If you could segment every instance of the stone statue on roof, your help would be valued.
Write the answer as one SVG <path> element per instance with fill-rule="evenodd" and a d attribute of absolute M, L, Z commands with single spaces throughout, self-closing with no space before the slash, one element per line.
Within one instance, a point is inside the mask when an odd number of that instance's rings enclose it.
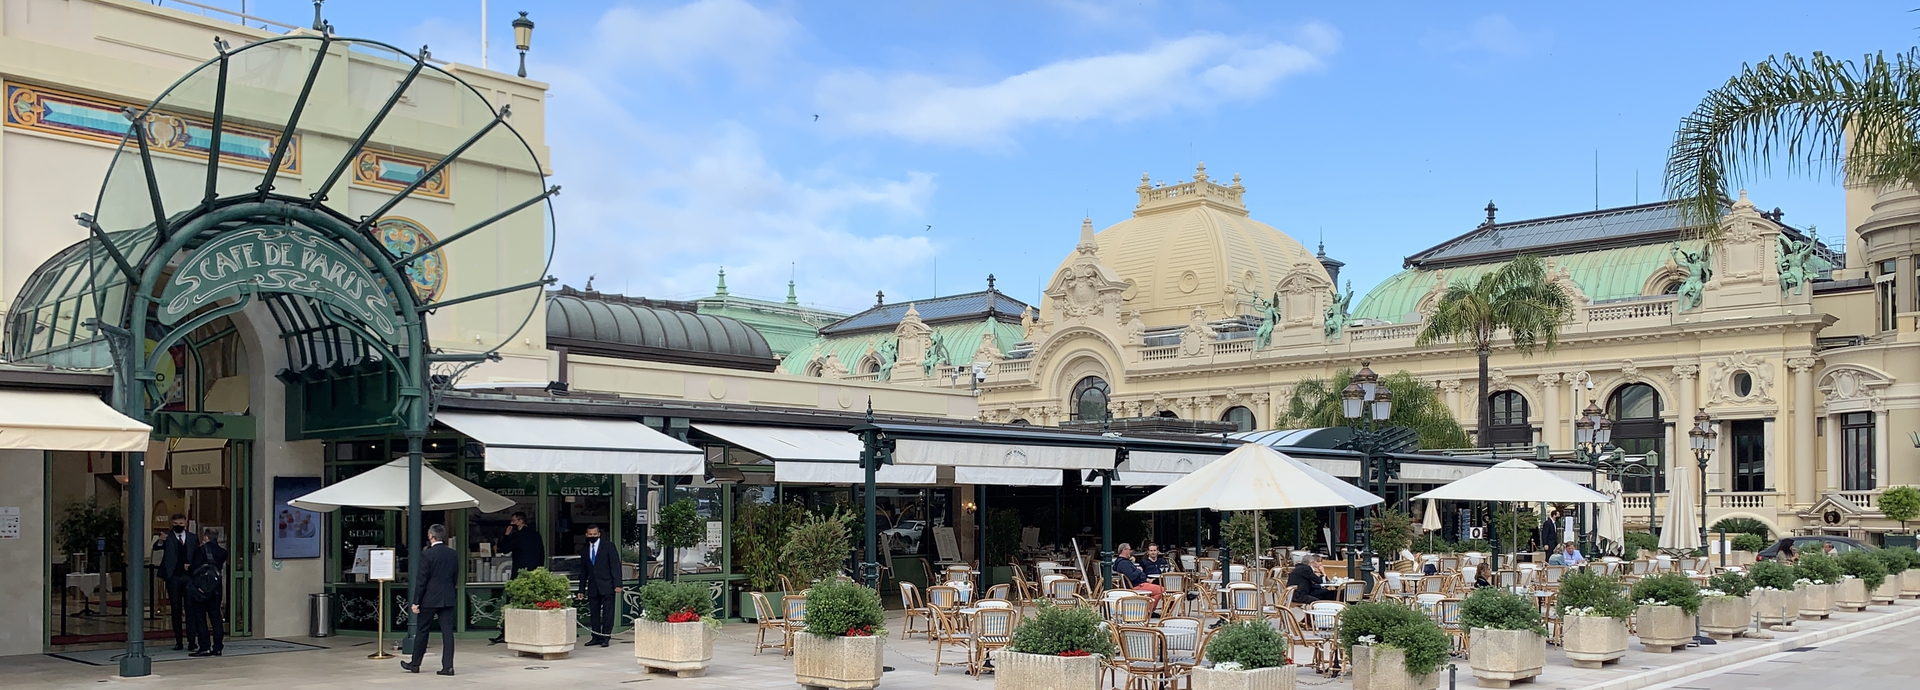
<path fill-rule="evenodd" d="M 1685 271 L 1687 276 L 1678 290 L 1678 310 L 1684 311 L 1697 307 L 1702 303 L 1704 287 L 1712 279 L 1712 271 L 1710 263 L 1710 249 L 1704 246 L 1699 252 L 1688 252 L 1674 242 L 1670 251 L 1677 265 Z"/>
<path fill-rule="evenodd" d="M 878 362 L 877 380 L 886 381 L 890 379 L 898 354 L 898 346 L 897 339 L 889 338 L 880 341 L 876 349 L 876 355 Z"/>
<path fill-rule="evenodd" d="M 1810 283 L 1822 273 L 1832 268 L 1831 262 L 1815 253 L 1817 233 L 1805 240 L 1795 240 L 1783 233 L 1775 237 L 1778 243 L 1776 259 L 1782 291 L 1791 289 L 1796 296 L 1802 294 L 1805 285 Z"/>
<path fill-rule="evenodd" d="M 1255 350 L 1264 349 L 1271 343 L 1273 332 L 1280 318 L 1278 307 L 1279 298 L 1276 294 L 1272 300 L 1256 298 L 1256 308 L 1261 312 L 1261 320 L 1255 335 Z"/>
<path fill-rule="evenodd" d="M 931 334 L 931 344 L 921 362 L 923 378 L 930 379 L 934 377 L 939 366 L 952 364 L 952 357 L 946 345 L 943 334 L 934 329 Z"/>
<path fill-rule="evenodd" d="M 1331 340 L 1339 337 L 1343 330 L 1353 320 L 1349 310 L 1354 293 L 1351 286 L 1351 281 L 1347 281 L 1344 295 L 1340 290 L 1336 289 L 1331 292 L 1331 298 L 1325 313 L 1324 332 L 1327 339 Z"/>

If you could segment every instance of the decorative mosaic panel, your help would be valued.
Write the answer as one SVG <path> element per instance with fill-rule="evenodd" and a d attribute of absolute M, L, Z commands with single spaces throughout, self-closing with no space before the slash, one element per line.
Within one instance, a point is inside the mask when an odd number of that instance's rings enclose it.
<path fill-rule="evenodd" d="M 387 216 L 375 223 L 375 237 L 390 252 L 396 256 L 406 256 L 437 241 L 435 236 L 421 224 L 411 219 L 398 216 Z M 444 288 L 447 274 L 447 266 L 443 250 L 437 250 L 429 255 L 408 263 L 406 267 L 407 278 L 423 303 L 432 303 Z"/>
<path fill-rule="evenodd" d="M 417 180 L 438 161 L 386 152 L 362 151 L 358 157 L 354 169 L 354 183 L 395 190 L 403 189 Z M 451 181 L 449 168 L 442 168 L 416 190 L 416 194 L 444 199 L 450 196 Z"/>
<path fill-rule="evenodd" d="M 9 127 L 107 143 L 119 143 L 127 132 L 130 123 L 121 112 L 126 108 L 141 109 L 146 105 L 36 86 L 6 82 L 5 126 Z M 157 151 L 205 160 L 210 149 L 212 129 L 211 118 L 157 111 L 147 122 L 145 133 L 149 147 Z M 222 161 L 255 168 L 266 168 L 280 136 L 280 132 L 226 122 L 220 144 Z M 281 165 L 282 172 L 297 174 L 302 171 L 300 135 L 295 134 Z"/>

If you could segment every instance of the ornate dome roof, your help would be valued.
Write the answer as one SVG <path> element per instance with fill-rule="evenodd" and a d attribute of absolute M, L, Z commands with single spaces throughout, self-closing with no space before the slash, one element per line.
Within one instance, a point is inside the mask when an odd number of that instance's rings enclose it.
<path fill-rule="evenodd" d="M 1133 216 L 1094 235 L 1100 263 L 1134 285 L 1124 293 L 1124 312 L 1140 311 L 1147 326 L 1187 323 L 1193 306 L 1207 306 L 1211 317 L 1219 318 L 1243 312 L 1252 314 L 1251 299 L 1270 297 L 1284 280 L 1303 274 L 1319 284 L 1332 284 L 1325 268 L 1305 246 L 1273 227 L 1250 218 L 1243 201 L 1245 190 L 1236 174 L 1230 187 L 1211 182 L 1202 163 L 1192 181 L 1154 185 L 1145 174 L 1136 190 L 1140 198 Z M 1075 259 L 1069 255 L 1058 270 L 1065 271 Z"/>

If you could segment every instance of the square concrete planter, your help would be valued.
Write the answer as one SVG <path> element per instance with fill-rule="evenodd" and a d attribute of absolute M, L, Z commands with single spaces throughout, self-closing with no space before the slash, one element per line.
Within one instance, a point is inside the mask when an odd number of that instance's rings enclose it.
<path fill-rule="evenodd" d="M 1100 679 L 1105 657 L 1098 656 L 1070 657 L 1012 652 L 1003 650 L 993 655 L 994 671 L 994 688 L 1001 690 L 1097 690 L 1100 686 Z"/>
<path fill-rule="evenodd" d="M 1826 584 L 1817 585 L 1809 584 L 1795 588 L 1801 597 L 1800 616 L 1804 619 L 1824 619 L 1831 615 L 1835 608 L 1834 585 Z"/>
<path fill-rule="evenodd" d="M 1693 639 L 1695 632 L 1695 617 L 1687 614 L 1679 606 L 1643 605 L 1637 609 L 1635 623 L 1638 638 L 1647 651 L 1653 653 L 1670 653 L 1678 649 L 1684 649 Z"/>
<path fill-rule="evenodd" d="M 1626 621 L 1610 617 L 1570 616 L 1563 620 L 1562 646 L 1566 655 L 1576 668 L 1589 669 L 1600 669 L 1603 664 L 1617 661 L 1624 656 L 1628 647 L 1629 639 Z"/>
<path fill-rule="evenodd" d="M 1192 690 L 1296 690 L 1296 668 L 1289 665 L 1245 671 L 1224 671 L 1207 668 L 1195 668 L 1192 675 Z"/>
<path fill-rule="evenodd" d="M 1848 577 L 1835 584 L 1834 603 L 1838 609 L 1850 611 L 1863 611 L 1869 605 L 1868 590 L 1863 580 L 1856 578 Z"/>
<path fill-rule="evenodd" d="M 1718 596 L 1704 598 L 1699 613 L 1699 624 L 1702 631 L 1712 638 L 1718 640 L 1731 639 L 1740 635 L 1750 628 L 1752 621 L 1752 605 L 1747 597 Z"/>
<path fill-rule="evenodd" d="M 1765 625 L 1790 625 L 1793 621 L 1798 620 L 1801 607 L 1801 596 L 1799 590 L 1767 590 L 1755 589 L 1749 595 L 1749 600 L 1752 611 L 1758 615 L 1761 623 Z"/>
<path fill-rule="evenodd" d="M 1900 596 L 1900 584 L 1898 575 L 1889 575 L 1880 587 L 1872 591 L 1870 595 L 1873 605 L 1892 605 Z"/>
<path fill-rule="evenodd" d="M 650 672 L 656 671 L 676 673 L 681 678 L 698 677 L 703 675 L 713 652 L 713 629 L 703 622 L 674 623 L 655 622 L 642 619 L 634 621 L 634 650 L 637 663 Z"/>
<path fill-rule="evenodd" d="M 1904 598 L 1920 598 L 1920 569 L 1909 569 L 1899 574 L 1898 578 L 1900 582 L 1900 596 Z"/>
<path fill-rule="evenodd" d="M 1503 630 L 1475 628 L 1470 631 L 1470 664 L 1473 675 L 1481 687 L 1508 688 L 1513 682 L 1525 680 L 1540 675 L 1544 666 L 1546 641 L 1544 637 L 1528 630 Z"/>
<path fill-rule="evenodd" d="M 794 667 L 797 683 L 809 690 L 816 688 L 833 688 L 845 690 L 867 690 L 878 686 L 883 670 L 885 638 L 880 636 L 858 637 L 820 636 L 804 632 L 795 633 Z"/>
<path fill-rule="evenodd" d="M 566 658 L 575 646 L 577 625 L 576 609 L 570 608 L 547 610 L 510 608 L 504 611 L 504 638 L 509 649 L 517 653 L 541 657 L 548 660 Z"/>
<path fill-rule="evenodd" d="M 1404 652 L 1396 647 L 1355 645 L 1353 649 L 1353 690 L 1435 690 L 1438 686 L 1441 675 L 1437 672 L 1416 677 L 1406 672 Z"/>

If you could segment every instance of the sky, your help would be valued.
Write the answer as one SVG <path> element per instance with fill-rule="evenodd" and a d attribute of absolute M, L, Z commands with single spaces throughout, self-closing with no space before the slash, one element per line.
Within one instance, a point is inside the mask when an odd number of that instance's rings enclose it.
<path fill-rule="evenodd" d="M 1083 215 L 1101 229 L 1129 217 L 1142 172 L 1169 183 L 1190 178 L 1201 160 L 1216 180 L 1241 173 L 1251 216 L 1347 263 L 1343 277 L 1362 293 L 1400 269 L 1403 258 L 1475 227 L 1491 199 L 1507 221 L 1658 200 L 1666 151 L 1679 120 L 1743 65 L 1783 53 L 1845 56 L 1910 50 L 1920 30 L 1911 2 L 1326 3 L 1051 0 L 843 2 L 494 0 L 487 7 L 490 67 L 515 69 L 510 20 L 522 9 L 538 24 L 527 60 L 529 77 L 550 83 L 546 134 L 556 175 L 558 234 L 553 274 L 567 284 L 661 299 L 709 295 L 722 266 L 733 294 L 783 299 L 791 277 L 803 303 L 852 312 L 871 305 L 878 290 L 891 302 L 983 289 L 990 273 L 1003 291 L 1027 301 L 1072 250 Z M 479 64 L 482 9 L 480 0 L 331 0 L 323 9 L 340 35 L 431 47 L 436 58 Z M 1780 173 L 1742 181 L 1755 203 L 1836 243 L 1845 219 L 1841 190 L 1833 180 Z M 294 23 L 310 21 L 311 4 L 298 0 L 250 0 L 249 12 Z"/>

